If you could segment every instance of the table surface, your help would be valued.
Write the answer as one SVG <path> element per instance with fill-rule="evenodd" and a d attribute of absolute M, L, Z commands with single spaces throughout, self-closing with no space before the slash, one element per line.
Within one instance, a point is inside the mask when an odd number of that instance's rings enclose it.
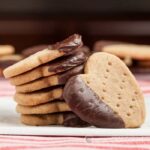
<path fill-rule="evenodd" d="M 95 149 L 110 150 L 137 150 L 141 149 L 146 150 L 150 149 L 150 137 L 85 137 L 70 137 L 50 136 L 25 136 L 5 135 L 0 135 L 0 150 L 15 150 L 34 149 L 38 149 L 42 150 L 46 149 L 63 150 L 70 150 L 83 149 L 87 150 L 92 149 L 97 150 Z M 136 75 L 136 77 L 141 88 L 145 96 L 146 95 L 150 95 L 150 75 Z M 0 96 L 3 97 L 7 96 L 11 96 L 13 95 L 15 90 L 7 81 L 2 78 L 0 78 Z"/>

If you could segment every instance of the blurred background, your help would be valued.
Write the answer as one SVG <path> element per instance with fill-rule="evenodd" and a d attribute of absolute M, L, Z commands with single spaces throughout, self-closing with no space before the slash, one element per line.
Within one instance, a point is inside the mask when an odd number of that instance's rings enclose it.
<path fill-rule="evenodd" d="M 138 43 L 143 43 L 150 44 L 150 0 L 93 0 L 89 1 L 85 0 L 25 0 L 0 0 L 0 44 L 10 44 L 14 45 L 18 53 L 22 49 L 35 45 L 40 44 L 49 44 L 63 39 L 69 35 L 74 33 L 78 33 L 83 35 L 83 40 L 85 44 L 91 47 L 96 40 L 118 40 L 131 42 Z"/>

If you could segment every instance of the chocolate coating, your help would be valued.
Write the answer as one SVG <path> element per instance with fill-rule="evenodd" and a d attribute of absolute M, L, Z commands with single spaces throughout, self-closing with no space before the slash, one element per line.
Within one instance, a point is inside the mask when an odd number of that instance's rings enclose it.
<path fill-rule="evenodd" d="M 85 49 L 79 49 L 81 50 L 76 53 L 76 54 L 68 56 L 69 57 L 64 57 L 63 59 L 59 60 L 59 59 L 52 63 L 50 63 L 49 72 L 54 72 L 58 73 L 64 71 L 64 70 L 68 70 L 74 67 L 84 63 L 87 59 L 90 53 L 89 50 L 84 48 Z"/>
<path fill-rule="evenodd" d="M 109 106 L 104 103 L 92 89 L 88 86 L 86 84 L 82 79 L 80 76 L 74 76 L 69 80 L 65 86 L 63 94 L 63 97 L 70 107 L 74 113 L 78 115 L 81 119 L 89 123 L 98 127 L 105 128 L 124 128 L 125 126 L 124 122 L 123 121 Z"/>
<path fill-rule="evenodd" d="M 64 121 L 63 125 L 69 127 L 85 127 L 90 126 L 90 124 L 82 120 L 76 115 L 74 113 L 70 113 L 66 112 L 65 114 L 64 112 L 63 119 L 64 117 Z"/>
<path fill-rule="evenodd" d="M 75 35 L 70 36 L 64 40 L 60 42 L 54 43 L 56 44 L 51 45 L 50 49 L 54 49 L 54 50 L 56 49 L 62 52 L 66 53 L 66 55 L 67 55 L 71 54 L 75 52 L 75 48 L 76 49 L 82 46 L 83 45 L 81 36 L 77 34 L 73 34 Z"/>
<path fill-rule="evenodd" d="M 35 53 L 44 49 L 48 47 L 49 45 L 44 44 L 42 45 L 33 46 L 23 50 L 22 53 L 23 56 L 26 57 L 27 57 Z"/>
<path fill-rule="evenodd" d="M 84 65 L 79 65 L 81 66 L 78 66 L 70 70 L 65 72 L 66 73 L 60 74 L 60 75 L 58 79 L 60 85 L 61 84 L 65 84 L 69 79 L 70 78 L 73 76 L 83 73 Z"/>

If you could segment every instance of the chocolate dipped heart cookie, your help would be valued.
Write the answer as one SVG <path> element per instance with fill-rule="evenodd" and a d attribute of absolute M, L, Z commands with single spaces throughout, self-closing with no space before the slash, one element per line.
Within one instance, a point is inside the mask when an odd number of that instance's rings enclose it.
<path fill-rule="evenodd" d="M 111 54 L 103 52 L 99 52 L 91 55 L 88 60 L 85 66 L 84 72 L 85 74 L 78 75 L 73 77 L 69 80 L 65 86 L 63 96 L 65 100 L 68 104 L 73 112 L 77 114 L 81 119 L 89 123 L 98 127 L 107 128 L 133 128 L 141 126 L 144 121 L 145 117 L 145 111 L 144 100 L 143 95 L 133 75 L 122 61 L 117 57 Z"/>

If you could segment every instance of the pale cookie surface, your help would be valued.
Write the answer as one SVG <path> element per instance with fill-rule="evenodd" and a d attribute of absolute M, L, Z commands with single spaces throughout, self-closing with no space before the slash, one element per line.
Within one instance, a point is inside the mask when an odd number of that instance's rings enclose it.
<path fill-rule="evenodd" d="M 144 45 L 128 44 L 114 44 L 112 45 L 104 46 L 102 49 L 103 52 L 107 52 L 115 55 L 119 57 L 124 58 L 128 57 L 136 60 L 150 60 L 150 46 L 148 45 Z"/>
<path fill-rule="evenodd" d="M 9 55 L 14 53 L 15 52 L 15 48 L 11 45 L 0 45 L 0 56 Z"/>
<path fill-rule="evenodd" d="M 51 76 L 42 78 L 39 79 L 26 84 L 20 85 L 21 86 L 16 86 L 16 91 L 22 93 L 27 93 L 35 91 L 49 87 L 60 85 L 64 85 L 70 77 L 71 77 L 75 75 L 83 73 L 83 65 L 81 65 L 79 66 L 74 68 L 61 74 Z"/>
<path fill-rule="evenodd" d="M 77 48 L 83 45 L 82 44 L 81 36 L 76 34 L 72 36 L 71 36 L 67 39 L 57 44 L 57 42 L 53 48 L 53 50 L 52 50 L 48 48 L 38 52 L 32 55 L 17 63 L 9 67 L 4 70 L 4 74 L 5 78 L 8 78 L 16 76 L 31 70 L 41 65 L 49 62 L 53 60 L 62 56 L 74 53 Z M 67 41 L 65 44 L 64 41 Z"/>
<path fill-rule="evenodd" d="M 17 76 L 13 77 L 9 79 L 11 84 L 14 85 L 21 85 L 33 81 L 42 77 L 45 77 L 53 75 L 59 73 L 64 72 L 73 68 L 84 63 L 87 60 L 89 53 L 84 50 L 87 49 L 88 52 L 89 50 L 87 48 L 79 48 L 77 53 L 74 54 L 66 57 L 62 57 L 61 59 L 57 59 L 51 62 L 35 68 L 35 69 L 32 70 Z"/>
<path fill-rule="evenodd" d="M 55 102 L 51 102 L 42 104 L 35 106 L 29 106 L 17 105 L 16 109 L 18 113 L 25 114 L 46 114 L 60 112 L 71 111 L 70 107 L 63 101 L 53 101 Z"/>
<path fill-rule="evenodd" d="M 126 66 L 120 59 L 113 55 L 105 53 L 94 53 L 89 59 L 86 64 L 85 69 L 85 73 L 90 74 L 96 74 L 101 80 L 99 84 L 100 84 L 101 89 L 96 89 L 96 85 L 91 82 L 92 85 L 89 87 L 93 88 L 100 97 L 104 96 L 104 100 L 107 105 L 111 107 L 114 111 L 118 113 L 124 121 L 127 128 L 128 127 L 136 127 L 142 124 L 144 120 L 145 116 L 145 113 L 144 98 L 139 86 L 135 78 Z M 93 67 L 98 68 L 100 69 L 94 69 L 92 70 Z M 102 95 L 99 93 L 103 93 Z"/>
<path fill-rule="evenodd" d="M 11 60 L 9 61 L 14 60 L 19 61 L 24 58 L 23 57 L 23 56 L 15 54 L 11 55 L 5 55 L 0 57 L 0 61 Z"/>
<path fill-rule="evenodd" d="M 64 98 L 69 105 L 72 110 L 81 118 L 86 121 L 94 125 L 101 127 L 109 127 L 118 128 L 122 127 L 129 128 L 139 127 L 144 121 L 145 117 L 145 111 L 144 100 L 143 95 L 134 77 L 124 63 L 120 59 L 113 55 L 102 52 L 98 52 L 100 53 L 95 53 L 89 57 L 85 67 L 85 75 L 78 75 L 71 78 L 67 83 L 64 89 L 64 95 L 63 93 Z M 72 101 L 71 97 L 77 97 Z"/>
<path fill-rule="evenodd" d="M 57 99 L 61 100 L 62 98 L 63 88 L 61 87 L 57 87 L 59 88 L 49 89 L 50 88 L 43 90 L 39 91 L 30 93 L 16 93 L 14 96 L 14 98 L 17 103 L 21 105 L 28 106 L 33 106 L 45 103 L 56 100 Z"/>
<path fill-rule="evenodd" d="M 73 127 L 82 127 L 89 126 L 89 124 L 83 121 L 77 116 L 74 113 L 70 112 L 67 112 L 63 113 L 56 113 L 52 114 L 36 115 L 21 115 L 21 122 L 28 125 L 38 126 L 51 125 L 61 125 Z"/>

